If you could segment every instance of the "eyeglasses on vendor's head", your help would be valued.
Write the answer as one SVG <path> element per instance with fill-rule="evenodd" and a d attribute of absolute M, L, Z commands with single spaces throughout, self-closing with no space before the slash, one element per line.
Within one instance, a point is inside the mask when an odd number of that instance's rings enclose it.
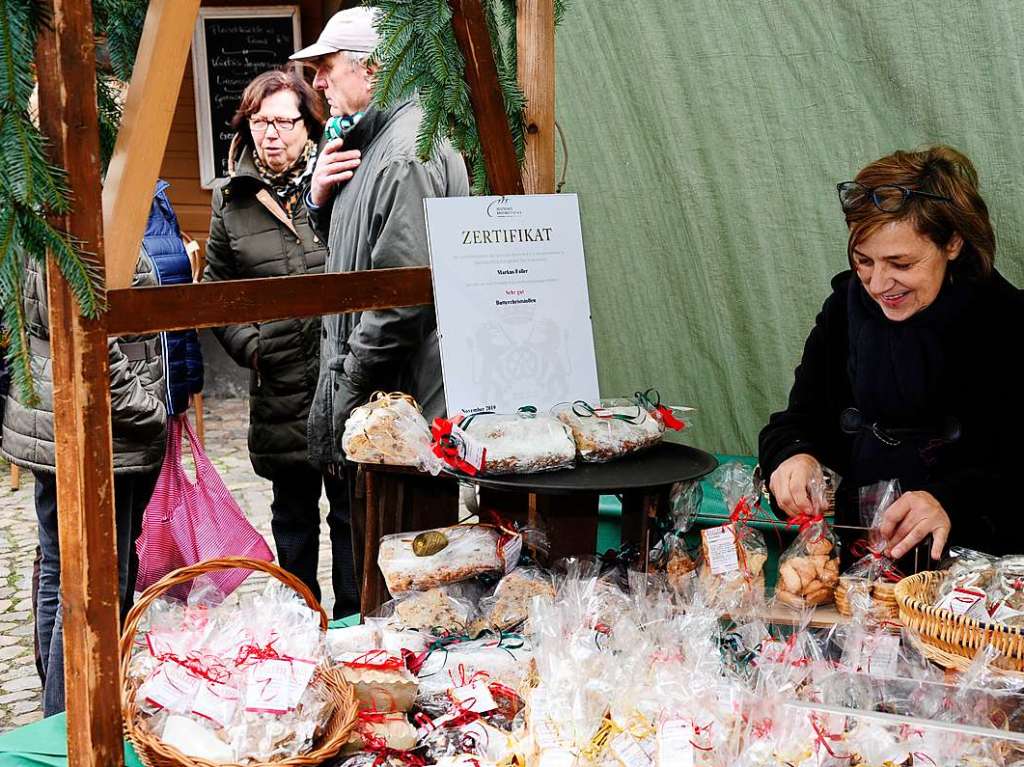
<path fill-rule="evenodd" d="M 866 201 L 870 201 L 875 207 L 884 212 L 897 212 L 903 208 L 911 197 L 917 196 L 944 202 L 951 203 L 952 199 L 948 197 L 891 184 L 880 185 L 873 188 L 869 188 L 855 181 L 850 181 L 837 184 L 837 190 L 843 211 L 848 213 L 856 209 Z"/>

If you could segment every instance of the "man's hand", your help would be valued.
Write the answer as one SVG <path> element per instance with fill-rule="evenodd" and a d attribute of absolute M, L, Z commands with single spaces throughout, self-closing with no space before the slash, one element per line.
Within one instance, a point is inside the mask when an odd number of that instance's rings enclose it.
<path fill-rule="evenodd" d="M 812 515 L 819 510 L 814 508 L 814 502 L 809 493 L 809 488 L 813 481 L 823 482 L 823 473 L 821 465 L 814 457 L 808 454 L 795 454 L 780 464 L 772 474 L 769 481 L 769 487 L 775 498 L 776 505 L 791 517 L 801 513 Z"/>
<path fill-rule="evenodd" d="M 884 513 L 880 531 L 888 543 L 887 555 L 897 560 L 906 554 L 929 534 L 933 536 L 931 551 L 931 559 L 936 560 L 940 559 L 951 530 L 951 520 L 936 498 L 926 491 L 914 491 L 903 494 Z"/>
<path fill-rule="evenodd" d="M 310 197 L 315 206 L 322 206 L 328 202 L 333 193 L 333 189 L 337 184 L 345 182 L 353 177 L 355 169 L 359 166 L 361 153 L 357 150 L 343 151 L 343 139 L 339 138 L 330 141 L 326 144 L 317 159 L 311 182 Z"/>

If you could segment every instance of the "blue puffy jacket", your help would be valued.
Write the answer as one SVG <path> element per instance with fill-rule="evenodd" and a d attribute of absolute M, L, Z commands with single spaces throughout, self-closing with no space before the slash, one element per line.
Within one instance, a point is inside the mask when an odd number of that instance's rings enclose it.
<path fill-rule="evenodd" d="M 183 243 L 177 218 L 166 194 L 167 182 L 158 180 L 149 217 L 143 240 L 143 246 L 155 266 L 159 285 L 172 285 L 192 282 L 191 266 Z M 166 399 L 168 415 L 180 414 L 187 409 L 189 396 L 201 392 L 203 385 L 203 363 L 197 332 L 193 329 L 161 333 L 166 371 Z"/>

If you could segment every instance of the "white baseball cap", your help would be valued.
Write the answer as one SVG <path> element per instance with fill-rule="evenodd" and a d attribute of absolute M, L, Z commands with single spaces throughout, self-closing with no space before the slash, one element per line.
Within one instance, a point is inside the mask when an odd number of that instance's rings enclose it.
<path fill-rule="evenodd" d="M 371 53 L 378 45 L 379 38 L 373 24 L 378 9 L 367 7 L 356 7 L 335 13 L 327 23 L 320 35 L 317 42 L 298 51 L 290 56 L 290 60 L 300 60 L 316 58 L 340 51 L 349 51 L 359 53 Z"/>

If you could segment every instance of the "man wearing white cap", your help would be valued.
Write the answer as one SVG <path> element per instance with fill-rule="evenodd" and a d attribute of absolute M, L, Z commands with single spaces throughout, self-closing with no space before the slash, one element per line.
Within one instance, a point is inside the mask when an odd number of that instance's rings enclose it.
<path fill-rule="evenodd" d="M 343 138 L 327 141 L 319 157 L 306 200 L 314 226 L 325 236 L 329 249 L 326 271 L 335 272 L 429 265 L 423 198 L 470 194 L 465 162 L 447 141 L 441 144 L 433 158 L 421 163 L 415 149 L 422 111 L 415 98 L 382 111 L 371 106 L 376 68 L 369 57 L 378 44 L 374 9 L 362 7 L 338 12 L 329 21 L 316 43 L 292 55 L 293 59 L 312 60 L 316 67 L 314 86 L 325 93 L 333 117 L 342 123 Z M 434 311 L 430 306 L 391 309 L 324 317 L 319 380 L 309 419 L 310 458 L 325 466 L 342 462 L 341 438 L 346 419 L 354 406 L 365 403 L 373 391 L 403 391 L 415 397 L 428 419 L 443 414 L 444 400 Z"/>

